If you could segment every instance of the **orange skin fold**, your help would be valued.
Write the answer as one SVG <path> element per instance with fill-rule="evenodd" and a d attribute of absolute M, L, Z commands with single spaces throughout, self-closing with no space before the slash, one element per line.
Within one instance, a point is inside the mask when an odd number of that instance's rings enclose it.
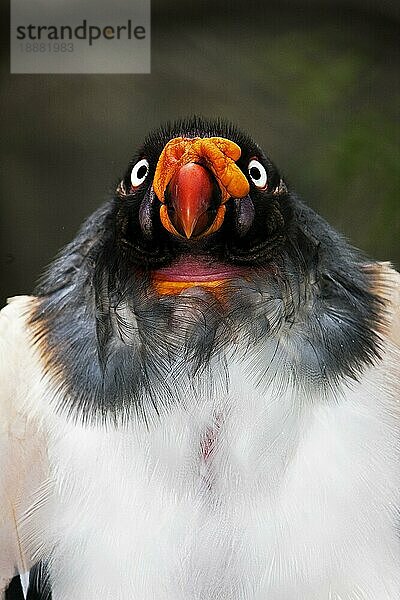
<path fill-rule="evenodd" d="M 165 280 L 159 277 L 154 277 L 154 287 L 157 292 L 162 295 L 176 295 L 189 288 L 194 287 L 201 287 L 209 291 L 213 292 L 215 296 L 221 299 L 223 296 L 223 285 L 227 280 L 225 279 L 209 281 L 171 281 Z"/>
<path fill-rule="evenodd" d="M 233 142 L 224 138 L 194 138 L 190 139 L 181 137 L 170 140 L 163 149 L 156 168 L 153 186 L 156 194 L 161 202 L 165 202 L 164 193 L 168 184 L 177 170 L 184 165 L 190 162 L 202 164 L 208 168 L 214 175 L 221 189 L 223 205 L 230 197 L 239 198 L 246 196 L 249 192 L 249 183 L 235 162 L 240 158 L 241 150 L 239 146 Z"/>

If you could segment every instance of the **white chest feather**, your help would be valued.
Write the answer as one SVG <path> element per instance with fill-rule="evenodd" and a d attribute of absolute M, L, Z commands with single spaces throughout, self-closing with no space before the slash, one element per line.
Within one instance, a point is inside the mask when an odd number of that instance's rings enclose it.
<path fill-rule="evenodd" d="M 84 599 L 201 600 L 394 600 L 400 595 L 400 578 L 397 567 L 400 556 L 400 545 L 396 535 L 394 506 L 398 505 L 399 477 L 394 429 L 394 403 L 386 391 L 381 369 L 371 369 L 371 375 L 334 398 L 304 398 L 288 390 L 279 392 L 258 388 L 247 379 L 245 365 L 232 364 L 227 392 L 199 398 L 188 396 L 185 408 L 179 405 L 148 428 L 141 421 L 117 428 L 81 427 L 49 412 L 43 421 L 49 432 L 50 483 L 28 527 L 30 539 L 46 539 L 46 547 L 52 550 L 50 564 L 54 600 Z"/>

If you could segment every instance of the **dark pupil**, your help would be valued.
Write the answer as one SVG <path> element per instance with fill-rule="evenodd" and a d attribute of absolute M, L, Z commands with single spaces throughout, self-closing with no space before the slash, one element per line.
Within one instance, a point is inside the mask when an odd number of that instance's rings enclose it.
<path fill-rule="evenodd" d="M 141 165 L 137 172 L 137 175 L 138 179 L 144 178 L 147 173 L 147 166 L 145 165 Z"/>
<path fill-rule="evenodd" d="M 253 166 L 250 170 L 250 174 L 253 179 L 257 180 L 261 178 L 261 173 L 259 169 L 259 168 Z"/>

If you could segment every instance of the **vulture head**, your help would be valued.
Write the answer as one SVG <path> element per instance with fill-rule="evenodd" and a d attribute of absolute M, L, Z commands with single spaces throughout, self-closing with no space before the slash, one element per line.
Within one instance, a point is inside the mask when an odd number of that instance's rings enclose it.
<path fill-rule="evenodd" d="M 250 280 L 256 269 L 270 267 L 272 257 L 285 238 L 285 223 L 289 224 L 289 211 L 286 186 L 272 162 L 252 140 L 228 124 L 220 122 L 214 123 L 195 120 L 178 124 L 150 135 L 131 163 L 117 190 L 120 207 L 120 240 L 130 252 L 131 260 L 146 271 L 159 294 L 175 294 L 192 287 L 214 288 L 218 295 L 226 291 L 230 281 L 239 277 Z"/>

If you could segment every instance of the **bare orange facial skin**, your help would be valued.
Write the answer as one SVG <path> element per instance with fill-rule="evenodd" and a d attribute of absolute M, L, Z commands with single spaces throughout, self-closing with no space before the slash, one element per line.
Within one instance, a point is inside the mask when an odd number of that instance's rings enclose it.
<path fill-rule="evenodd" d="M 246 196 L 249 192 L 249 183 L 244 175 L 235 163 L 240 157 L 241 153 L 240 147 L 230 140 L 218 137 L 210 138 L 185 138 L 179 137 L 171 140 L 166 144 L 160 156 L 156 169 L 154 179 L 154 190 L 161 202 L 165 202 L 164 193 L 166 188 L 176 171 L 181 167 L 190 162 L 203 164 L 212 171 L 220 186 L 222 194 L 222 203 L 226 202 L 230 197 L 239 198 Z"/>
<path fill-rule="evenodd" d="M 225 204 L 229 198 L 241 198 L 249 194 L 249 183 L 240 169 L 235 163 L 241 155 L 241 150 L 239 146 L 230 140 L 218 137 L 208 138 L 186 138 L 178 137 L 169 141 L 164 148 L 160 156 L 154 176 L 153 187 L 156 194 L 162 205 L 160 211 L 161 222 L 169 232 L 179 237 L 183 237 L 171 221 L 166 204 L 165 193 L 168 185 L 172 184 L 178 196 L 175 200 L 175 209 L 182 210 L 183 229 L 187 238 L 192 236 L 197 221 L 201 216 L 202 204 L 206 204 L 203 187 L 197 186 L 195 177 L 190 178 L 188 170 L 183 178 L 184 167 L 190 163 L 197 168 L 197 173 L 193 168 L 193 175 L 196 174 L 198 181 L 203 180 L 206 184 L 206 175 L 201 173 L 200 165 L 213 174 L 221 192 L 221 204 L 217 209 L 214 221 L 198 235 L 193 237 L 202 237 L 218 230 L 222 224 L 225 214 Z M 180 181 L 181 189 L 176 188 Z M 211 191 L 208 198 L 211 203 Z"/>
<path fill-rule="evenodd" d="M 154 276 L 153 282 L 156 292 L 162 295 L 176 295 L 187 289 L 194 287 L 201 287 L 206 290 L 211 292 L 218 298 L 222 298 L 224 290 L 224 285 L 227 281 L 226 279 L 222 280 L 202 281 L 168 281 Z"/>

